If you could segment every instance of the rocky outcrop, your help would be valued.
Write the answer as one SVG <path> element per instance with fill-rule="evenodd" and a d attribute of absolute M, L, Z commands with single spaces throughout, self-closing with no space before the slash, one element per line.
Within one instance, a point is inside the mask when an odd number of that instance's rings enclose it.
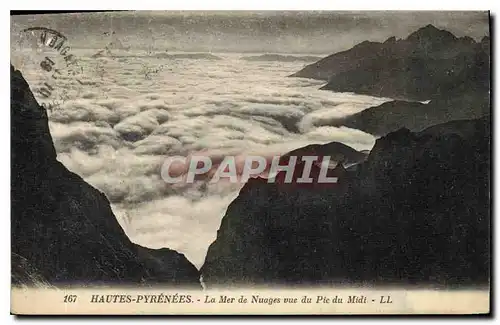
<path fill-rule="evenodd" d="M 344 184 L 338 181 L 346 172 L 346 167 L 350 167 L 355 166 L 365 160 L 369 156 L 365 153 L 360 152 L 348 146 L 338 142 L 333 142 L 322 145 L 313 144 L 292 151 L 280 157 L 279 165 L 284 166 L 288 166 L 293 162 L 293 169 L 290 173 L 290 178 L 284 170 L 277 173 L 271 182 L 278 186 L 280 190 L 288 191 L 296 188 L 313 189 L 332 187 L 337 188 Z M 316 158 L 310 167 L 306 167 L 306 161 L 302 158 L 307 156 Z M 331 178 L 329 182 L 321 181 L 326 178 Z M 306 183 L 305 179 L 309 179 Z"/>
<path fill-rule="evenodd" d="M 283 157 L 292 156 L 297 156 L 297 157 L 309 155 L 312 156 L 329 156 L 332 161 L 339 162 L 341 161 L 345 164 L 349 165 L 358 163 L 365 160 L 367 156 L 367 154 L 358 151 L 342 143 L 333 141 L 335 142 L 332 142 L 320 145 L 321 144 L 312 144 L 289 152 Z"/>
<path fill-rule="evenodd" d="M 490 119 L 486 117 L 481 119 L 449 122 L 415 133 L 403 128 L 378 139 L 368 158 L 354 169 L 345 172 L 337 187 L 303 188 L 296 186 L 286 189 L 283 184 L 270 184 L 261 179 L 251 179 L 228 208 L 217 234 L 217 239 L 210 247 L 201 271 L 206 287 L 265 284 L 305 285 L 372 284 L 413 284 L 452 287 L 489 283 L 490 250 Z"/>
<path fill-rule="evenodd" d="M 348 50 L 331 55 L 308 66 L 291 76 L 324 80 L 329 81 L 322 89 L 340 92 L 352 92 L 381 97 L 386 97 L 402 100 L 429 100 L 445 95 L 458 95 L 465 91 L 489 91 L 490 69 L 489 37 L 485 37 L 480 43 L 468 37 L 458 38 L 447 31 L 438 29 L 432 25 L 428 25 L 412 33 L 405 39 L 397 40 L 392 37 L 383 43 L 365 41 Z"/>
<path fill-rule="evenodd" d="M 58 161 L 48 124 L 47 112 L 37 102 L 23 76 L 11 66 L 11 219 L 12 285 L 43 285 L 66 286 L 131 284 L 136 285 L 149 285 L 154 284 L 192 286 L 201 288 L 198 271 L 183 255 L 169 249 L 149 249 L 132 243 L 121 228 L 112 211 L 105 195 L 85 182 L 82 178 L 68 170 Z"/>
<path fill-rule="evenodd" d="M 433 125 L 444 123 L 452 120 L 473 119 L 481 118 L 490 114 L 490 106 L 489 93 L 484 92 L 482 93 L 466 92 L 458 96 L 453 96 L 446 98 L 436 98 L 425 104 L 418 102 L 394 101 L 384 103 L 378 106 L 368 108 L 360 112 L 332 122 L 330 126 L 346 126 L 354 129 L 358 129 L 376 136 L 381 136 L 404 127 L 412 131 L 420 131 Z"/>

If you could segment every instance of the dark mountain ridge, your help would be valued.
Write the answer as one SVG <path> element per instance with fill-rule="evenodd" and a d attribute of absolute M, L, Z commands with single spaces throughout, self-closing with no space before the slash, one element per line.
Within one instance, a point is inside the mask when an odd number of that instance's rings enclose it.
<path fill-rule="evenodd" d="M 62 286 L 125 285 L 146 286 L 157 284 L 195 287 L 201 289 L 198 270 L 181 254 L 169 249 L 149 249 L 131 242 L 119 224 L 105 195 L 85 182 L 82 178 L 68 170 L 58 160 L 49 129 L 47 113 L 37 102 L 22 74 L 11 65 L 11 248 L 12 282 L 13 286 L 34 286 L 45 285 Z"/>
<path fill-rule="evenodd" d="M 338 186 L 311 188 L 270 184 L 260 179 L 251 179 L 228 208 L 217 234 L 217 239 L 210 247 L 201 271 L 207 287 L 257 285 L 356 285 L 429 285 L 433 287 L 468 287 L 489 283 L 490 243 L 490 121 L 488 116 L 480 119 L 457 121 L 437 125 L 415 134 L 404 127 L 377 140 L 367 159 L 351 171 L 345 171 Z"/>
<path fill-rule="evenodd" d="M 471 91 L 462 93 L 460 96 L 454 96 L 434 99 L 425 104 L 418 102 L 394 101 L 387 102 L 377 106 L 368 108 L 360 112 L 331 122 L 329 125 L 334 126 L 344 126 L 355 129 L 358 129 L 376 136 L 381 136 L 404 127 L 412 131 L 420 131 L 433 125 L 444 123 L 452 120 L 475 119 L 490 115 L 491 111 L 490 105 L 489 94 L 481 93 L 477 93 Z"/>

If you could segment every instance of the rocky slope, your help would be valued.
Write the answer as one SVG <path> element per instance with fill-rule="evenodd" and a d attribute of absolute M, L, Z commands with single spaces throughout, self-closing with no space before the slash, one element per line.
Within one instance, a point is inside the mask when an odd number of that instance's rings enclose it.
<path fill-rule="evenodd" d="M 134 284 L 147 286 L 152 284 L 192 286 L 201 288 L 198 271 L 183 255 L 168 249 L 155 250 L 139 246 L 131 242 L 118 223 L 104 194 L 86 183 L 82 178 L 66 169 L 57 159 L 51 135 L 49 131 L 47 113 L 36 101 L 27 83 L 19 71 L 11 66 L 11 247 L 12 285 L 46 285 L 65 286 Z"/>
<path fill-rule="evenodd" d="M 357 284 L 412 284 L 454 287 L 488 283 L 490 254 L 490 119 L 486 118 L 452 122 L 435 126 L 417 133 L 402 128 L 377 140 L 366 161 L 358 164 L 356 168 L 344 173 L 336 187 L 308 188 L 271 184 L 262 179 L 251 179 L 228 208 L 214 243 L 210 247 L 201 271 L 205 284 L 209 287 L 233 285 L 278 284 L 292 285 Z"/>
<path fill-rule="evenodd" d="M 331 55 L 308 66 L 291 76 L 325 80 L 329 82 L 321 89 L 332 90 L 338 92 L 352 92 L 381 97 L 386 97 L 403 100 L 429 100 L 447 94 L 459 94 L 464 91 L 485 91 L 489 90 L 490 68 L 489 64 L 490 56 L 490 37 L 484 37 L 480 43 L 468 37 L 458 38 L 448 31 L 438 29 L 432 25 L 428 25 L 412 33 L 406 39 L 396 40 L 393 36 L 383 43 L 365 41 L 348 50 Z"/>

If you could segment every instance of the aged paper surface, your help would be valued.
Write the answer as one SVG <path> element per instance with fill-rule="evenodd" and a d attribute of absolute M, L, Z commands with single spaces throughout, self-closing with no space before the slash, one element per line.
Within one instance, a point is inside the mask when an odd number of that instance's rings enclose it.
<path fill-rule="evenodd" d="M 488 12 L 359 12 L 309 11 L 211 12 L 142 11 L 11 16 L 11 104 L 12 272 L 11 313 L 21 315 L 60 314 L 482 314 L 490 313 L 490 138 L 490 45 Z"/>

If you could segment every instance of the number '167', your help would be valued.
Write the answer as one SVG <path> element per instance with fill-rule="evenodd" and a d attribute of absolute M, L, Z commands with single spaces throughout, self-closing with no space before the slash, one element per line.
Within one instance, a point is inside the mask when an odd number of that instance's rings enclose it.
<path fill-rule="evenodd" d="M 76 302 L 77 298 L 77 296 L 75 295 L 65 295 L 64 298 L 64 303 L 72 303 Z"/>

